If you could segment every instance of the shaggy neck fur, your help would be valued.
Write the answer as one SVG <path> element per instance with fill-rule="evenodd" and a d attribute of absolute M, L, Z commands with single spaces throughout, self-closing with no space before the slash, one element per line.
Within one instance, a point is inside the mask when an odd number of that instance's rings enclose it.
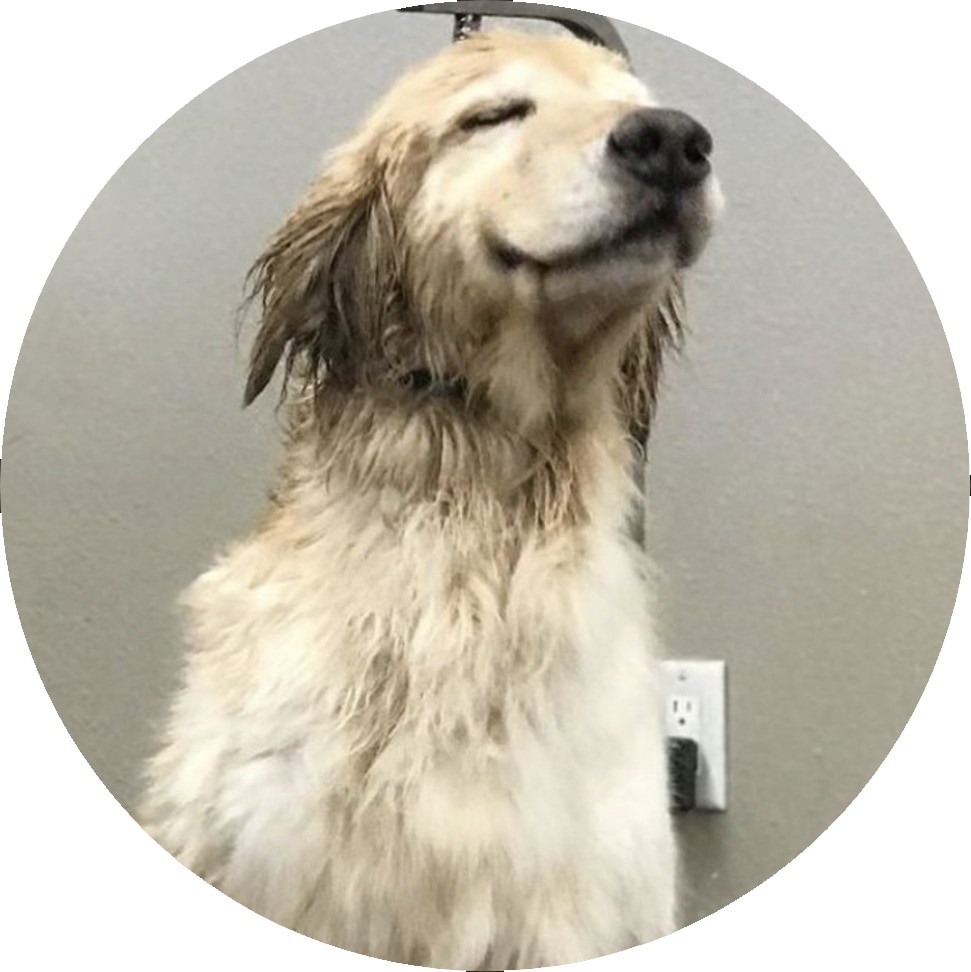
<path fill-rule="evenodd" d="M 619 524 L 633 494 L 627 478 L 631 457 L 630 443 L 620 422 L 608 415 L 600 421 L 574 422 L 567 426 L 552 425 L 527 436 L 510 428 L 477 397 L 435 397 L 388 389 L 383 391 L 325 392 L 315 400 L 307 396 L 287 406 L 290 422 L 280 485 L 274 499 L 284 507 L 303 489 L 376 491 L 396 498 L 402 505 L 419 504 L 434 506 L 443 518 L 486 519 L 481 527 L 514 526 L 548 529 L 590 522 L 596 507 Z"/>
<path fill-rule="evenodd" d="M 499 529 L 553 531 L 597 522 L 602 529 L 622 528 L 635 493 L 630 475 L 633 441 L 622 413 L 623 357 L 632 340 L 633 320 L 617 316 L 603 323 L 595 340 L 573 348 L 543 342 L 543 335 L 555 330 L 557 321 L 504 323 L 479 355 L 480 371 L 438 378 L 438 387 L 416 387 L 413 381 L 349 389 L 291 374 L 283 404 L 287 448 L 275 504 L 285 508 L 303 491 L 378 492 L 404 507 L 417 504 L 434 509 L 442 522 L 450 518 L 475 524 L 482 534 Z"/>

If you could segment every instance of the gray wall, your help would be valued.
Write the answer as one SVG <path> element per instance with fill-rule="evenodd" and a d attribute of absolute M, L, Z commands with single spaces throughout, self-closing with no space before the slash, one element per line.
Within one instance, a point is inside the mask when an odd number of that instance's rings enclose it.
<path fill-rule="evenodd" d="M 696 113 L 714 132 L 717 162 L 731 208 L 689 291 L 692 326 L 684 358 L 670 368 L 651 454 L 649 544 L 663 574 L 663 629 L 673 654 L 729 659 L 731 728 L 730 811 L 681 821 L 688 862 L 691 915 L 706 915 L 758 884 L 806 847 L 850 802 L 885 756 L 913 709 L 941 646 L 956 592 L 967 524 L 967 445 L 957 384 L 944 335 L 917 271 L 881 209 L 831 149 L 770 96 L 724 66 L 667 39 L 621 24 L 639 69 L 665 100 Z M 20 617 L 48 691 L 82 752 L 118 800 L 131 806 L 139 766 L 172 685 L 181 648 L 173 600 L 223 542 L 250 524 L 270 481 L 277 453 L 271 400 L 243 414 L 234 315 L 247 265 L 316 169 L 321 156 L 407 64 L 438 49 L 449 37 L 446 21 L 389 14 L 318 33 L 267 55 L 200 95 L 140 147 L 99 195 L 65 248 L 38 303 L 16 372 L 4 438 L 3 488 L 5 541 Z"/>

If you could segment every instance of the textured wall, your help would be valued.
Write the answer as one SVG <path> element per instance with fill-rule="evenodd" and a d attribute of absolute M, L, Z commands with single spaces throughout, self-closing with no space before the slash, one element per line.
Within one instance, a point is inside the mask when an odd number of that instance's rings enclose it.
<path fill-rule="evenodd" d="M 671 367 L 651 454 L 649 544 L 662 570 L 665 636 L 674 654 L 729 659 L 732 772 L 729 813 L 682 820 L 694 914 L 707 914 L 764 880 L 812 841 L 853 798 L 884 757 L 912 711 L 940 647 L 955 595 L 967 524 L 967 446 L 957 386 L 944 335 L 921 280 L 893 228 L 859 181 L 813 132 L 764 92 L 718 63 L 662 37 L 621 24 L 638 68 L 665 100 L 696 113 L 714 132 L 717 163 L 731 208 L 689 291 L 692 327 L 684 359 Z M 173 599 L 223 542 L 250 524 L 270 480 L 276 454 L 271 400 L 244 414 L 233 322 L 244 270 L 315 170 L 322 151 L 347 133 L 368 105 L 408 63 L 437 49 L 449 37 L 446 21 L 387 14 L 308 37 L 257 60 L 199 96 L 139 148 L 97 198 L 63 251 L 36 308 L 15 376 L 4 440 L 3 493 L 5 542 L 20 615 L 41 674 L 64 721 L 93 768 L 125 805 L 133 801 L 136 774 L 173 681 L 180 651 Z"/>

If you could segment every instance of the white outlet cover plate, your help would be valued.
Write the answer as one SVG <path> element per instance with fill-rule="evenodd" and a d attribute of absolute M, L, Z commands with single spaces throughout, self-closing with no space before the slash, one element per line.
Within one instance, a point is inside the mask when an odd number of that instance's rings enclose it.
<path fill-rule="evenodd" d="M 662 661 L 661 666 L 662 720 L 666 715 L 671 697 L 696 699 L 698 707 L 697 734 L 699 770 L 696 782 L 695 809 L 717 811 L 727 810 L 727 732 L 726 663 L 722 660 L 703 660 L 679 659 Z"/>

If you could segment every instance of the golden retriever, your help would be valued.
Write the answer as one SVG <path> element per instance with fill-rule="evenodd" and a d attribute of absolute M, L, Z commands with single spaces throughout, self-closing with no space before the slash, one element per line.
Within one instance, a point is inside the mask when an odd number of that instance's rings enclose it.
<path fill-rule="evenodd" d="M 682 112 L 659 108 L 619 57 L 576 39 L 484 31 L 407 73 L 328 166 L 253 266 L 252 291 L 262 308 L 245 397 L 252 402 L 282 362 L 285 451 L 278 483 L 262 520 L 189 589 L 185 598 L 191 649 L 159 752 L 151 762 L 139 818 L 149 833 L 191 870 L 247 907 L 300 933 L 346 949 L 399 962 L 458 970 L 531 968 L 589 959 L 654 939 L 676 928 L 676 866 L 656 679 L 649 570 L 625 523 L 634 498 L 632 444 L 647 438 L 663 351 L 680 330 L 680 275 L 702 250 L 718 203 L 707 130 Z"/>

